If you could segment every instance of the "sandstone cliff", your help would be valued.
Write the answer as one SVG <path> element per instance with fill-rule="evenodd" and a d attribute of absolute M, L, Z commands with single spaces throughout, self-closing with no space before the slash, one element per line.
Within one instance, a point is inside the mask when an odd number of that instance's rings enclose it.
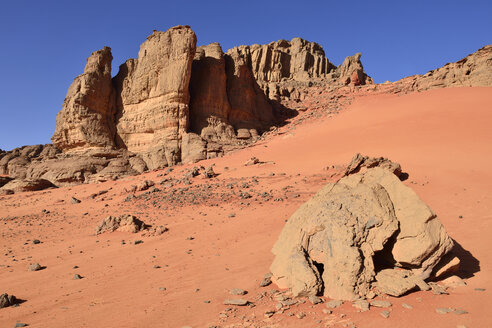
<path fill-rule="evenodd" d="M 59 149 L 64 151 L 103 147 L 114 147 L 115 128 L 113 123 L 114 109 L 114 92 L 111 80 L 111 62 L 113 58 L 109 46 L 95 52 L 88 58 L 83 74 L 77 77 L 68 90 L 62 110 L 58 113 L 56 127 L 52 140 L 53 144 Z"/>
<path fill-rule="evenodd" d="M 117 95 L 117 113 L 116 118 L 117 146 L 142 155 L 151 168 L 173 165 L 180 161 L 180 140 L 182 135 L 188 131 L 189 113 L 189 83 L 191 75 L 191 67 L 196 47 L 196 37 L 193 31 L 187 26 L 176 26 L 165 32 L 155 31 L 141 46 L 137 59 L 131 59 L 121 66 L 118 75 L 113 79 Z"/>

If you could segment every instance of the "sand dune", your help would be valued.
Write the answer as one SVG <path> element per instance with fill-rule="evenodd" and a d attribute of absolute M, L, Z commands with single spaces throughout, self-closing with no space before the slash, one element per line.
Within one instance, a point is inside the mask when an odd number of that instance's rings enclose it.
<path fill-rule="evenodd" d="M 0 196 L 0 246 L 2 257 L 0 264 L 0 293 L 6 292 L 26 301 L 18 307 L 3 308 L 0 313 L 0 327 L 10 327 L 22 321 L 33 327 L 199 327 L 221 326 L 256 327 L 323 327 L 327 326 L 388 327 L 492 327 L 488 304 L 492 287 L 492 259 L 489 236 L 492 231 L 492 174 L 488 166 L 492 159 L 492 87 L 442 89 L 404 95 L 371 95 L 357 98 L 353 104 L 338 114 L 306 122 L 293 129 L 289 125 L 280 129 L 280 134 L 223 157 L 198 163 L 204 166 L 215 164 L 216 178 L 195 177 L 191 186 L 178 183 L 172 187 L 157 183 L 165 178 L 181 178 L 192 165 L 178 166 L 165 177 L 162 170 L 111 182 L 4 196 Z M 416 292 L 400 298 L 389 298 L 393 304 L 388 320 L 380 316 L 381 308 L 359 313 L 347 303 L 330 315 L 323 313 L 324 305 L 312 306 L 309 302 L 293 307 L 284 313 L 265 318 L 264 312 L 275 307 L 275 303 L 260 295 L 277 287 L 273 285 L 261 288 L 259 284 L 274 258 L 270 251 L 288 217 L 324 184 L 337 178 L 341 168 L 356 152 L 373 156 L 383 156 L 400 163 L 409 176 L 405 182 L 436 212 L 447 231 L 463 247 L 460 256 L 464 264 L 460 273 L 468 285 L 454 289 L 447 295 L 434 295 L 429 292 Z M 145 236 L 121 232 L 94 235 L 95 227 L 106 215 L 134 214 L 152 226 L 165 225 L 170 230 L 158 236 Z M 257 305 L 253 308 L 243 307 L 227 311 L 223 302 L 233 287 L 249 291 L 244 297 Z M 124 200 L 133 193 L 124 190 L 145 180 L 153 180 L 160 191 Z M 465 309 L 467 314 L 439 314 L 434 310 L 441 307 Z M 243 166 L 253 155 L 266 163 L 259 165 Z M 35 272 L 28 271 L 27 266 L 38 261 L 45 269 Z M 90 195 L 101 190 L 109 191 L 92 199 Z M 79 204 L 71 204 L 71 196 L 82 200 Z M 303 319 L 288 314 L 306 313 Z M 81 280 L 72 280 L 76 272 L 82 276 Z M 402 308 L 403 302 L 412 305 L 413 309 Z M 251 198 L 240 197 L 241 192 L 251 194 Z M 32 244 L 33 239 L 42 240 L 41 244 Z M 226 313 L 227 318 L 219 318 L 221 312 Z M 189 205 L 194 195 L 196 204 Z"/>

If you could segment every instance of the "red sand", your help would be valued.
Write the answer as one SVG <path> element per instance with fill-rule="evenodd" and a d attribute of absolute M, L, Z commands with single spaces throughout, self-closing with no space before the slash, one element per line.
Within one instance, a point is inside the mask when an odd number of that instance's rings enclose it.
<path fill-rule="evenodd" d="M 260 183 L 251 187 L 258 192 L 270 192 L 276 197 L 285 197 L 284 187 L 291 186 L 292 191 L 284 201 L 260 201 L 235 199 L 222 203 L 219 198 L 200 205 L 162 209 L 143 205 L 142 201 L 123 202 L 129 194 L 123 189 L 146 179 L 160 181 L 159 171 L 118 181 L 0 197 L 0 219 L 0 234 L 0 293 L 7 292 L 27 301 L 18 306 L 0 309 L 0 327 L 13 327 L 17 321 L 28 323 L 30 327 L 206 327 L 214 325 L 225 327 L 240 323 L 247 327 L 339 327 L 352 323 L 359 327 L 455 327 L 460 324 L 470 327 L 491 327 L 492 323 L 489 308 L 492 260 L 490 236 L 492 232 L 492 175 L 488 164 L 492 162 L 492 88 L 452 88 L 400 96 L 384 95 L 364 97 L 336 116 L 300 125 L 295 129 L 219 159 L 205 161 L 199 165 L 216 164 L 215 171 L 221 174 L 211 182 L 250 182 L 255 175 Z M 356 152 L 373 156 L 384 156 L 400 163 L 409 176 L 407 182 L 437 214 L 448 232 L 462 246 L 463 272 L 468 285 L 454 289 L 449 295 L 434 295 L 429 292 L 416 292 L 400 298 L 389 298 L 393 304 L 389 319 L 384 319 L 377 308 L 360 314 L 347 303 L 330 315 L 322 313 L 323 305 L 313 306 L 307 303 L 267 319 L 262 314 L 275 306 L 274 302 L 258 301 L 255 308 L 240 308 L 230 312 L 226 321 L 219 318 L 230 288 L 242 288 L 249 291 L 245 298 L 253 301 L 261 292 L 272 290 L 275 286 L 257 287 L 273 258 L 270 250 L 288 217 L 337 172 L 324 167 L 347 163 Z M 94 236 L 94 229 L 103 217 L 124 213 L 134 214 L 147 223 L 155 225 L 166 224 L 170 230 L 157 238 L 119 232 Z M 464 308 L 469 314 L 436 314 L 436 307 Z M 246 167 L 242 164 L 252 156 L 271 163 Z M 27 266 L 36 261 L 47 268 L 37 272 L 27 272 Z M 171 177 L 181 177 L 183 170 L 194 165 L 176 167 Z M 88 198 L 93 192 L 111 188 L 109 192 L 94 199 Z M 192 184 L 203 185 L 211 181 L 198 177 Z M 231 192 L 222 185 L 212 190 L 218 193 Z M 71 195 L 81 199 L 81 204 L 70 204 Z M 286 314 L 305 312 L 303 320 Z M 75 272 L 83 276 L 82 280 L 71 280 Z M 43 243 L 33 246 L 32 239 L 40 239 Z M 144 244 L 134 245 L 130 242 L 143 239 Z M 411 304 L 413 309 L 402 308 L 401 303 Z M 250 207 L 239 204 L 250 201 Z"/>

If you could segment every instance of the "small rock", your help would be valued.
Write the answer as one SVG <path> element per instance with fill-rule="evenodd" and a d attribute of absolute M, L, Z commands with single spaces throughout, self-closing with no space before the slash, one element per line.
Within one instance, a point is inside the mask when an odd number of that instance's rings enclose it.
<path fill-rule="evenodd" d="M 389 318 L 390 314 L 390 312 L 388 311 L 383 311 L 379 314 L 384 318 Z"/>
<path fill-rule="evenodd" d="M 456 314 L 460 315 L 464 314 L 468 314 L 468 311 L 461 309 L 457 309 L 453 312 Z"/>
<path fill-rule="evenodd" d="M 209 300 L 204 300 L 203 302 L 207 304 L 211 303 L 211 301 Z"/>
<path fill-rule="evenodd" d="M 371 301 L 370 304 L 371 306 L 376 307 L 384 308 L 391 307 L 392 305 L 389 301 L 379 300 L 373 300 L 375 301 Z"/>
<path fill-rule="evenodd" d="M 159 287 L 159 291 L 166 291 L 166 288 L 164 287 Z"/>
<path fill-rule="evenodd" d="M 31 242 L 34 244 L 39 244 L 42 242 L 40 241 L 41 240 L 35 239 Z"/>
<path fill-rule="evenodd" d="M 229 214 L 228 215 L 229 218 L 233 218 L 237 215 L 235 213 L 231 213 Z"/>
<path fill-rule="evenodd" d="M 228 299 L 224 301 L 224 305 L 229 305 L 242 306 L 246 306 L 249 302 L 247 300 L 243 299 Z"/>
<path fill-rule="evenodd" d="M 17 302 L 17 300 L 15 296 L 13 295 L 9 295 L 5 293 L 0 295 L 0 308 L 2 308 L 10 306 L 14 306 Z"/>
<path fill-rule="evenodd" d="M 343 301 L 339 300 L 331 300 L 325 303 L 326 307 L 330 309 L 334 309 L 337 308 L 343 304 Z"/>
<path fill-rule="evenodd" d="M 73 278 L 73 280 L 77 280 L 82 279 L 82 276 L 78 274 L 75 274 Z"/>
<path fill-rule="evenodd" d="M 407 309 L 413 309 L 413 306 L 409 304 L 405 303 L 403 303 L 402 306 L 403 307 Z"/>
<path fill-rule="evenodd" d="M 78 199 L 74 197 L 71 197 L 71 203 L 73 204 L 77 204 L 82 202 Z"/>
<path fill-rule="evenodd" d="M 481 291 L 482 292 L 486 290 L 485 288 L 474 288 L 475 291 Z"/>
<path fill-rule="evenodd" d="M 302 319 L 307 315 L 303 312 L 300 312 L 296 314 L 296 317 L 300 319 Z"/>
<path fill-rule="evenodd" d="M 353 302 L 352 306 L 357 309 L 361 311 L 362 312 L 368 311 L 370 306 L 368 301 L 364 300 L 357 300 Z"/>
<path fill-rule="evenodd" d="M 330 314 L 333 312 L 331 310 L 327 309 L 323 309 L 322 312 L 326 314 Z"/>
<path fill-rule="evenodd" d="M 264 275 L 264 279 L 260 282 L 260 287 L 265 287 L 271 284 L 272 283 L 271 279 L 272 275 L 271 273 L 268 273 Z"/>
<path fill-rule="evenodd" d="M 310 297 L 308 298 L 310 302 L 314 305 L 318 304 L 323 302 L 323 301 L 320 297 L 311 295 L 312 296 L 308 296 Z"/>
<path fill-rule="evenodd" d="M 466 286 L 466 282 L 461 278 L 457 276 L 451 276 L 439 282 L 442 284 L 447 287 L 455 287 Z"/>
<path fill-rule="evenodd" d="M 144 242 L 141 240 L 135 240 L 134 243 L 134 245 L 142 244 Z"/>
<path fill-rule="evenodd" d="M 42 269 L 41 265 L 38 263 L 34 263 L 32 264 L 28 267 L 28 271 L 38 271 Z"/>
<path fill-rule="evenodd" d="M 273 316 L 275 312 L 276 311 L 273 311 L 269 310 L 271 311 L 266 311 L 264 314 L 265 317 L 269 318 Z"/>
<path fill-rule="evenodd" d="M 441 314 L 446 314 L 454 311 L 454 309 L 450 308 L 436 308 L 436 313 Z"/>
<path fill-rule="evenodd" d="M 231 296 L 232 295 L 243 295 L 247 294 L 247 291 L 242 289 L 236 288 L 232 289 L 230 291 Z"/>
<path fill-rule="evenodd" d="M 14 327 L 14 328 L 21 327 L 26 327 L 29 325 L 25 323 L 16 323 Z"/>

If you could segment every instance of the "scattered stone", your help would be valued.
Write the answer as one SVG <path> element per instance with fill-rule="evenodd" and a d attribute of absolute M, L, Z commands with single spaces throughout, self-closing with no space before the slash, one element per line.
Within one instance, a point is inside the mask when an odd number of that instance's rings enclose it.
<path fill-rule="evenodd" d="M 304 319 L 302 318 L 306 317 L 306 314 L 304 312 L 300 312 L 296 314 L 296 317 L 299 319 Z"/>
<path fill-rule="evenodd" d="M 71 199 L 71 203 L 73 204 L 77 204 L 82 202 L 78 199 L 72 196 Z"/>
<path fill-rule="evenodd" d="M 272 278 L 272 274 L 270 273 L 266 273 L 268 274 L 265 274 L 263 279 L 260 283 L 260 287 L 265 287 L 271 284 L 272 283 L 271 276 Z"/>
<path fill-rule="evenodd" d="M 413 306 L 409 304 L 405 303 L 402 303 L 402 307 L 406 308 L 407 309 L 413 309 Z"/>
<path fill-rule="evenodd" d="M 457 276 L 451 276 L 439 282 L 446 287 L 455 287 L 466 286 L 466 282 L 461 278 Z"/>
<path fill-rule="evenodd" d="M 322 312 L 326 314 L 330 314 L 333 312 L 331 310 L 327 309 L 323 309 Z"/>
<path fill-rule="evenodd" d="M 35 239 L 31 242 L 34 244 L 39 244 L 42 242 L 40 241 L 41 240 Z"/>
<path fill-rule="evenodd" d="M 77 274 L 75 274 L 73 278 L 73 280 L 79 280 L 83 278 L 81 275 Z"/>
<path fill-rule="evenodd" d="M 251 157 L 249 160 L 244 163 L 245 166 L 249 166 L 261 163 L 259 159 L 255 157 Z"/>
<path fill-rule="evenodd" d="M 17 300 L 15 296 L 13 295 L 9 295 L 6 293 L 0 295 L 0 308 L 4 308 L 6 307 L 15 305 L 17 302 Z"/>
<path fill-rule="evenodd" d="M 38 271 L 42 269 L 41 265 L 38 263 L 34 263 L 32 264 L 28 267 L 28 271 Z"/>
<path fill-rule="evenodd" d="M 391 302 L 382 300 L 374 300 L 370 302 L 370 305 L 374 307 L 385 308 L 390 307 L 392 306 Z"/>
<path fill-rule="evenodd" d="M 159 287 L 159 291 L 165 291 L 168 290 L 164 287 Z"/>
<path fill-rule="evenodd" d="M 217 174 L 214 172 L 213 167 L 214 166 L 210 166 L 208 167 L 207 167 L 203 173 L 204 177 L 207 178 L 212 178 L 216 176 Z"/>
<path fill-rule="evenodd" d="M 211 303 L 211 301 L 209 300 L 204 300 L 203 302 L 207 304 Z"/>
<path fill-rule="evenodd" d="M 249 302 L 247 300 L 243 299 L 227 299 L 224 301 L 224 305 L 231 305 L 240 306 L 244 306 L 248 305 Z"/>
<path fill-rule="evenodd" d="M 431 287 L 433 295 L 447 295 L 448 293 L 445 288 L 441 286 L 436 283 L 432 282 L 430 282 L 429 285 Z"/>
<path fill-rule="evenodd" d="M 142 244 L 143 242 L 143 240 L 135 240 L 134 243 L 134 245 Z"/>
<path fill-rule="evenodd" d="M 475 291 L 479 291 L 483 292 L 487 289 L 483 288 L 474 288 Z"/>
<path fill-rule="evenodd" d="M 352 306 L 357 309 L 361 312 L 363 312 L 368 311 L 370 306 L 368 301 L 364 300 L 357 300 L 353 302 Z"/>
<path fill-rule="evenodd" d="M 321 297 L 311 295 L 311 296 L 308 297 L 309 301 L 314 305 L 316 305 L 323 302 L 322 298 L 319 298 Z"/>
<path fill-rule="evenodd" d="M 228 215 L 229 218 L 233 218 L 237 215 L 235 213 L 231 213 L 229 214 Z"/>
<path fill-rule="evenodd" d="M 275 312 L 276 311 L 268 310 L 270 311 L 266 311 L 264 314 L 265 317 L 269 318 L 273 316 Z"/>
<path fill-rule="evenodd" d="M 144 191 L 155 185 L 156 184 L 152 181 L 150 180 L 146 180 L 142 182 L 137 188 L 138 191 Z"/>
<path fill-rule="evenodd" d="M 384 318 L 389 318 L 390 314 L 390 312 L 388 311 L 383 311 L 379 314 Z"/>
<path fill-rule="evenodd" d="M 29 325 L 25 323 L 16 323 L 14 327 L 14 328 L 21 327 L 26 327 Z"/>
<path fill-rule="evenodd" d="M 468 311 L 461 309 L 456 309 L 454 312 L 455 314 L 460 315 L 464 314 L 468 314 Z"/>
<path fill-rule="evenodd" d="M 246 295 L 247 293 L 247 291 L 242 289 L 234 288 L 235 289 L 231 289 L 230 292 L 231 295 Z"/>
<path fill-rule="evenodd" d="M 325 302 L 326 307 L 330 309 L 334 309 L 340 307 L 343 303 L 343 301 L 339 300 L 331 300 L 327 302 Z"/>
<path fill-rule="evenodd" d="M 434 269 L 434 276 L 438 279 L 449 275 L 458 272 L 460 267 L 460 260 L 457 256 L 452 257 L 452 254 L 449 254 L 443 258 Z"/>
<path fill-rule="evenodd" d="M 441 314 L 446 314 L 454 311 L 454 309 L 450 308 L 437 308 L 435 309 L 436 313 Z"/>

